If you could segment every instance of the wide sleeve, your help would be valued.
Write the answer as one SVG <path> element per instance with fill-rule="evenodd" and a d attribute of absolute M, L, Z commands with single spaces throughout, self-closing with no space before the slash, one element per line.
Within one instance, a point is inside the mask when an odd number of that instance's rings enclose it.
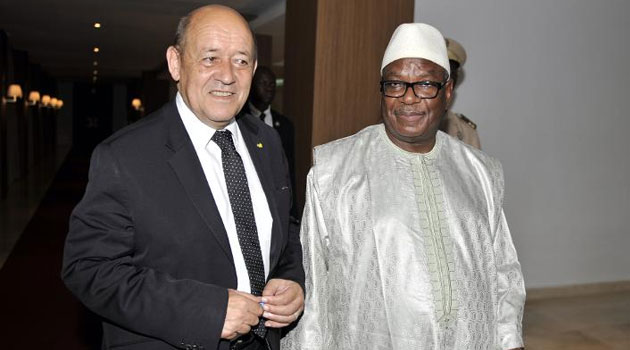
<path fill-rule="evenodd" d="M 315 181 L 312 168 L 307 177 L 306 201 L 301 228 L 301 239 L 303 251 L 303 262 L 306 278 L 305 283 L 306 293 L 304 313 L 296 328 L 289 333 L 282 341 L 282 350 L 306 350 L 327 349 L 326 339 L 328 312 L 326 302 L 328 298 L 327 275 L 328 248 L 327 250 L 328 235 Z"/>
<path fill-rule="evenodd" d="M 69 231 L 65 244 L 62 277 L 66 285 L 78 299 L 90 309 L 110 322 L 137 333 L 167 342 L 174 346 L 183 348 L 192 345 L 214 350 L 218 346 L 227 308 L 227 290 L 222 287 L 189 279 L 177 279 L 164 272 L 136 263 L 135 252 L 136 229 L 127 188 L 127 180 L 109 145 L 101 144 L 94 152 L 90 166 L 89 180 L 84 197 L 74 210 L 70 218 Z"/>
<path fill-rule="evenodd" d="M 523 347 L 522 330 L 522 322 L 525 300 L 525 290 L 523 277 L 520 265 L 503 209 L 503 200 L 504 186 L 503 173 L 500 163 L 496 161 L 495 166 L 496 203 L 495 213 L 494 240 L 493 244 L 498 282 L 497 286 L 498 298 L 497 331 L 501 348 L 508 349 Z"/>

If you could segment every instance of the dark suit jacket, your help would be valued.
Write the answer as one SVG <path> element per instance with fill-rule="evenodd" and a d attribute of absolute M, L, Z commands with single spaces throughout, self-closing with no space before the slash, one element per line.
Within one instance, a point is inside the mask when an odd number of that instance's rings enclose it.
<path fill-rule="evenodd" d="M 273 122 L 273 127 L 279 134 L 282 142 L 282 146 L 288 162 L 289 171 L 292 188 L 293 200 L 293 206 L 291 210 L 291 214 L 294 218 L 299 220 L 302 217 L 297 205 L 295 186 L 295 133 L 294 126 L 290 119 L 277 111 L 272 109 L 271 111 Z M 246 114 L 253 114 L 249 109 L 249 104 L 248 102 L 244 108 Z"/>
<path fill-rule="evenodd" d="M 290 172 L 294 171 L 293 170 L 294 162 L 294 152 L 295 144 L 294 140 L 295 134 L 294 127 L 292 123 L 288 118 L 277 111 L 272 109 L 273 128 L 278 132 L 282 141 L 282 145 L 288 160 Z"/>
<path fill-rule="evenodd" d="M 65 249 L 62 276 L 69 289 L 90 309 L 104 318 L 104 349 L 159 349 L 186 348 L 227 349 L 230 343 L 220 338 L 227 307 L 227 288 L 237 288 L 237 279 L 227 235 L 192 143 L 179 116 L 174 101 L 141 121 L 122 130 L 100 144 L 93 153 L 85 196 L 72 213 Z M 237 120 L 266 195 L 273 219 L 269 278 L 281 278 L 296 281 L 303 286 L 304 276 L 298 230 L 290 229 L 289 214 L 291 194 L 287 165 L 277 133 L 252 116 L 242 114 Z M 272 329 L 267 336 L 274 349 L 279 349 L 280 331 Z"/>

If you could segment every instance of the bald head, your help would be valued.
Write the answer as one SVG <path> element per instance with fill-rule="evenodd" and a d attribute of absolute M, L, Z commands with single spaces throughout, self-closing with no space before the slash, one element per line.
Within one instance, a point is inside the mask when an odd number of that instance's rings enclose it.
<path fill-rule="evenodd" d="M 251 31 L 247 22 L 237 11 L 229 7 L 221 5 L 208 5 L 196 9 L 190 12 L 185 16 L 181 18 L 178 24 L 175 36 L 175 46 L 183 50 L 186 43 L 187 35 L 190 25 L 197 21 L 205 22 L 210 21 L 218 23 L 228 22 L 234 25 L 241 25 L 247 28 L 253 44 L 252 50 L 255 60 L 257 55 L 257 50 L 255 42 L 255 37 Z"/>

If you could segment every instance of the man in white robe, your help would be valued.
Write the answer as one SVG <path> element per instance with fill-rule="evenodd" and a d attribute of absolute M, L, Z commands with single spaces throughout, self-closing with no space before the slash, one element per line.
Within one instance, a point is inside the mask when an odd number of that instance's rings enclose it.
<path fill-rule="evenodd" d="M 282 350 L 315 349 L 327 350 L 344 349 L 515 349 L 523 347 L 521 324 L 525 294 L 521 270 L 502 208 L 504 184 L 501 165 L 496 159 L 438 130 L 452 93 L 452 82 L 449 78 L 449 63 L 443 37 L 436 29 L 425 24 L 402 24 L 394 33 L 383 58 L 381 89 L 382 93 L 381 110 L 384 123 L 368 127 L 354 135 L 314 148 L 314 163 L 307 180 L 307 196 L 301 231 L 306 277 L 306 298 L 304 314 L 297 326 L 283 341 Z"/>

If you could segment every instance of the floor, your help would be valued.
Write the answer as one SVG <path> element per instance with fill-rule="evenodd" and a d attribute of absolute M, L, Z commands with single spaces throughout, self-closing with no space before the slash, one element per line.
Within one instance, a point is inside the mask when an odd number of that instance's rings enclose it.
<path fill-rule="evenodd" d="M 70 145 L 60 145 L 55 151 L 30 170 L 28 176 L 11 183 L 6 199 L 0 200 L 0 269 L 1 269 L 24 229 L 32 217 L 49 187 L 57 171 L 61 165 L 70 149 Z"/>
<path fill-rule="evenodd" d="M 630 291 L 616 292 L 589 296 L 573 297 L 568 297 L 529 301 L 526 305 L 523 324 L 526 344 L 528 350 L 551 350 L 560 349 L 583 350 L 630 350 Z"/>
<path fill-rule="evenodd" d="M 59 276 L 63 240 L 67 231 L 67 219 L 72 208 L 81 197 L 85 183 L 88 160 L 86 155 L 70 154 L 53 181 L 53 176 L 62 162 L 66 153 L 62 150 L 55 159 L 42 166 L 27 179 L 13 188 L 8 199 L 0 202 L 0 349 L 23 349 L 26 339 L 28 347 L 54 349 L 98 349 L 99 329 L 98 318 L 79 304 L 63 285 Z M 553 298 L 527 301 L 523 326 L 527 350 L 630 350 L 630 291 L 624 291 L 587 296 Z"/>
<path fill-rule="evenodd" d="M 3 220 L 2 235 L 6 246 L 11 246 L 11 251 L 0 270 L 0 349 L 7 350 L 29 348 L 44 349 L 85 350 L 99 349 L 100 333 L 100 319 L 83 307 L 64 285 L 60 275 L 64 242 L 68 231 L 68 219 L 72 210 L 83 194 L 86 182 L 89 156 L 70 152 L 53 178 L 45 179 L 41 176 L 41 183 L 33 183 L 33 188 L 23 188 L 24 197 L 12 197 L 17 200 L 16 206 L 6 205 L 1 206 Z M 37 204 L 35 199 L 40 188 L 44 188 L 45 192 Z M 22 226 L 22 231 L 18 239 L 12 232 Z M 5 235 L 4 228 L 9 228 L 11 235 Z M 56 161 L 51 165 L 56 168 Z M 30 219 L 24 220 L 31 213 Z M 29 203 L 36 205 L 30 208 Z"/>

